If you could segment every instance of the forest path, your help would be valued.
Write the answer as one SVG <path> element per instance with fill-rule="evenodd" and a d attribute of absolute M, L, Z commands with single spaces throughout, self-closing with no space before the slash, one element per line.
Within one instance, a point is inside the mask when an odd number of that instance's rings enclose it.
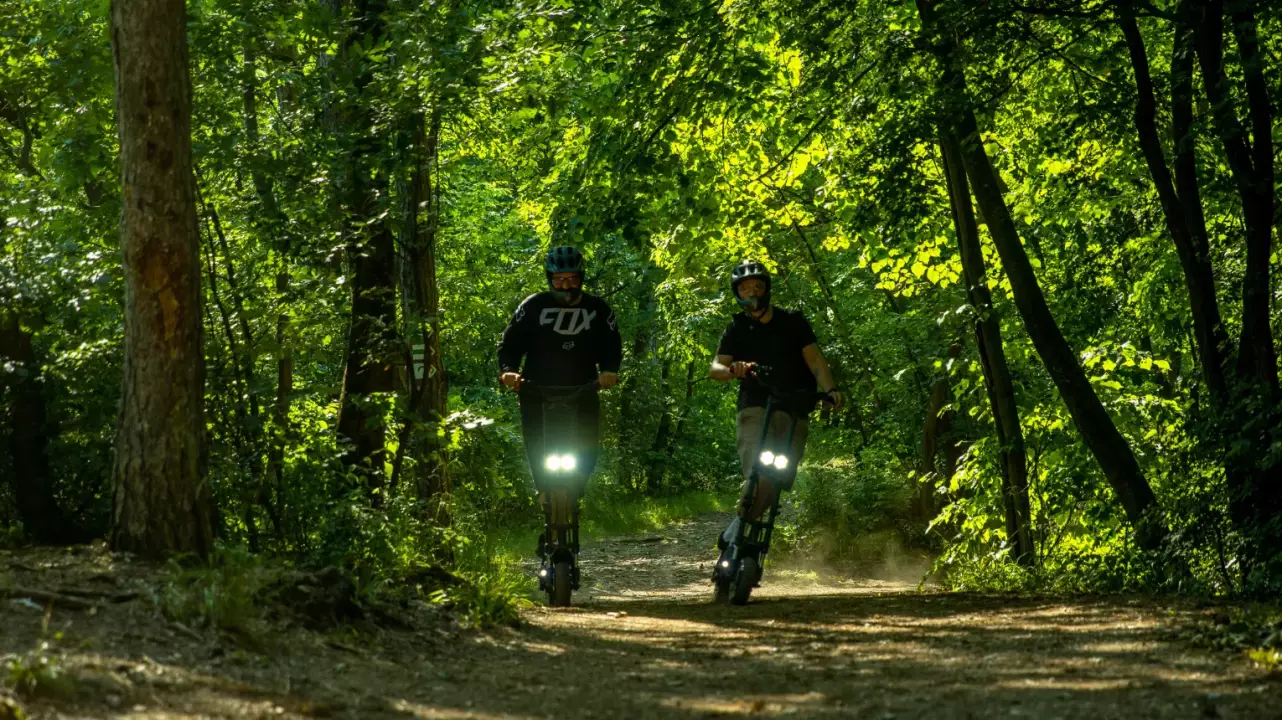
<path fill-rule="evenodd" d="M 569 703 L 568 717 L 702 717 L 787 714 L 803 717 L 912 718 L 1282 718 L 1282 684 L 1228 656 L 1183 648 L 1171 628 L 1176 615 L 1192 612 L 1151 598 L 1015 598 L 918 591 L 916 582 L 843 578 L 781 564 L 771 564 L 747 608 L 711 604 L 712 541 L 729 516 L 710 514 L 651 537 L 609 539 L 586 548 L 583 554 L 584 590 L 575 609 L 538 608 L 528 613 L 527 646 L 533 654 L 514 681 L 529 696 L 528 717 L 554 716 L 557 695 Z"/>
<path fill-rule="evenodd" d="M 101 613 L 52 625 L 69 628 L 62 664 L 78 678 L 76 697 L 26 701 L 31 718 L 473 718 L 479 720 L 542 718 L 699 718 L 751 716 L 890 718 L 1282 718 L 1282 683 L 1237 655 L 1189 648 L 1176 631 L 1215 610 L 1168 598 L 1018 598 L 917 591 L 916 583 L 850 579 L 772 564 L 748 607 L 711 604 L 712 541 L 728 516 L 714 513 L 652 534 L 587 542 L 582 556 L 584 587 L 570 609 L 530 608 L 521 629 L 480 633 L 457 629 L 425 609 L 413 622 L 414 631 L 366 625 L 324 634 L 294 628 L 271 630 L 260 639 L 219 637 L 168 624 L 143 602 L 107 607 Z M 38 637 L 39 615 L 7 603 L 0 611 L 0 654 L 30 649 Z"/>

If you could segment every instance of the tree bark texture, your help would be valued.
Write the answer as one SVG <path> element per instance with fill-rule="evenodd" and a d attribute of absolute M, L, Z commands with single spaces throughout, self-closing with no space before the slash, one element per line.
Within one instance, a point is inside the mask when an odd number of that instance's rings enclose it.
<path fill-rule="evenodd" d="M 342 168 L 338 199 L 344 219 L 348 284 L 351 292 L 351 310 L 338 424 L 338 435 L 348 444 L 342 462 L 362 475 L 373 504 L 381 504 L 384 485 L 385 426 L 384 410 L 373 394 L 393 390 L 399 352 L 396 311 L 394 238 L 380 199 L 388 196 L 387 174 L 378 167 L 383 143 L 371 130 L 375 125 L 372 108 L 365 91 L 373 78 L 373 68 L 366 63 L 354 70 L 355 84 L 352 100 L 338 112 L 340 128 L 357 128 Z M 343 62 L 368 63 L 367 59 L 354 59 L 348 48 L 365 37 L 376 43 L 386 32 L 382 15 L 386 10 L 385 0 L 357 0 L 352 4 L 355 15 L 354 32 L 344 41 Z"/>
<path fill-rule="evenodd" d="M 439 226 L 439 204 L 434 179 L 442 120 L 438 108 L 428 120 L 422 113 L 411 117 L 407 143 L 411 170 L 405 189 L 404 226 L 400 257 L 401 297 L 405 320 L 405 336 L 411 345 L 408 352 L 409 416 L 403 429 L 395 472 L 400 473 L 405 452 L 410 453 L 416 490 L 426 518 L 441 527 L 449 526 L 452 516 L 451 503 L 452 487 L 444 445 L 437 433 L 447 414 L 448 387 L 440 338 L 441 329 L 436 260 L 436 243 Z M 423 377 L 418 377 L 414 366 L 421 363 Z"/>
<path fill-rule="evenodd" d="M 191 87 L 187 69 L 185 1 L 181 0 L 113 0 L 110 25 L 116 83 L 116 101 L 122 177 L 121 241 L 125 279 L 124 377 L 117 430 L 111 543 L 114 549 L 156 556 L 180 553 L 208 554 L 212 541 L 212 501 L 205 481 L 204 370 L 198 230 L 190 136 Z"/>
<path fill-rule="evenodd" d="M 1282 553 L 1282 462 L 1263 463 L 1279 435 L 1277 356 L 1271 326 L 1272 299 L 1270 260 L 1277 204 L 1275 183 L 1272 105 L 1264 72 L 1252 2 L 1231 3 L 1230 21 L 1241 61 L 1248 115 L 1247 126 L 1240 121 L 1224 64 L 1225 3 L 1220 0 L 1189 0 L 1189 24 L 1206 94 L 1211 106 L 1213 125 L 1225 153 L 1242 204 L 1246 246 L 1246 268 L 1242 282 L 1242 324 L 1239 338 L 1232 422 L 1240 441 L 1234 444 L 1244 448 L 1229 460 L 1243 470 L 1229 475 L 1230 515 L 1236 526 L 1252 537 L 1245 569 L 1248 577 Z"/>
<path fill-rule="evenodd" d="M 1135 530 L 1140 545 L 1150 550 L 1159 547 L 1164 533 L 1159 523 L 1148 516 L 1155 503 L 1154 495 L 1129 446 L 1106 411 L 1052 315 L 998 184 L 998 177 L 981 139 L 973 107 L 961 68 L 957 66 L 955 45 L 951 38 L 937 30 L 934 0 L 915 0 L 926 30 L 933 35 L 934 49 L 940 61 L 941 87 L 944 93 L 946 132 L 955 134 L 961 145 L 964 166 L 1009 280 L 1017 309 L 1034 345 L 1066 405 L 1081 436 L 1097 460 Z"/>
<path fill-rule="evenodd" d="M 1161 143 L 1157 123 L 1157 105 L 1147 52 L 1130 0 L 1119 4 L 1117 19 L 1128 47 L 1136 82 L 1137 98 L 1134 120 L 1142 152 L 1159 197 L 1167 228 L 1175 244 L 1189 297 L 1198 354 L 1204 379 L 1217 410 L 1223 411 L 1228 399 L 1225 365 L 1227 337 L 1219 311 L 1197 178 L 1195 150 L 1190 131 L 1192 123 L 1190 53 L 1182 51 L 1183 24 L 1177 22 L 1175 48 L 1172 64 L 1172 100 L 1176 179 L 1172 178 Z M 1182 192 L 1176 193 L 1177 180 Z"/>

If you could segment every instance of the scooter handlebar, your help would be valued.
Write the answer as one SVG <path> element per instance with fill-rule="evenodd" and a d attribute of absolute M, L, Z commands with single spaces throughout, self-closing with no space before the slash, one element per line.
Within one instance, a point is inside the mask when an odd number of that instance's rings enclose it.
<path fill-rule="evenodd" d="M 821 391 L 788 391 L 782 390 L 767 380 L 775 370 L 772 366 L 761 364 L 754 364 L 746 378 L 752 379 L 768 390 L 774 395 L 782 399 L 801 400 L 820 400 L 826 405 L 832 406 L 836 404 L 830 396 L 829 392 Z"/>
<path fill-rule="evenodd" d="M 528 380 L 522 379 L 516 392 L 520 393 L 545 394 L 551 394 L 563 397 L 576 396 L 589 391 L 601 389 L 599 379 L 579 385 L 562 386 L 558 385 L 544 385 Z"/>

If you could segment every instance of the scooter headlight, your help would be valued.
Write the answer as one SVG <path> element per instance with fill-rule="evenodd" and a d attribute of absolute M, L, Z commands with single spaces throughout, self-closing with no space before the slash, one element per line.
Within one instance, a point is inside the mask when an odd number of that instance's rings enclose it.
<path fill-rule="evenodd" d="M 759 458 L 762 464 L 769 466 L 775 462 L 776 457 L 773 452 L 767 450 L 767 451 L 762 452 Z"/>
<path fill-rule="evenodd" d="M 778 455 L 773 458 L 773 465 L 776 469 L 781 470 L 785 469 L 788 465 L 788 458 L 782 455 Z"/>
<path fill-rule="evenodd" d="M 564 471 L 568 472 L 574 470 L 577 466 L 577 461 L 575 456 L 566 454 L 568 455 L 550 455 L 545 458 L 545 466 L 548 470 L 553 472 Z"/>

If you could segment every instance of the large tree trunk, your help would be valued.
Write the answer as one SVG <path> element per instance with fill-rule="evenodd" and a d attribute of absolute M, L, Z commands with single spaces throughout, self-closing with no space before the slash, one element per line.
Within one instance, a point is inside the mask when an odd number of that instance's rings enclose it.
<path fill-rule="evenodd" d="M 925 28 L 931 33 L 940 62 L 941 87 L 946 97 L 946 132 L 955 134 L 960 141 L 965 169 L 987 223 L 1012 289 L 1016 306 L 1038 353 L 1060 393 L 1080 434 L 1100 465 L 1132 525 L 1136 528 L 1138 542 L 1147 549 L 1159 548 L 1164 532 L 1160 521 L 1148 516 L 1155 507 L 1154 495 L 1131 450 L 1098 397 L 1052 315 L 997 182 L 998 178 L 980 138 L 972 102 L 961 70 L 957 65 L 955 46 L 950 38 L 937 31 L 934 0 L 916 0 Z"/>
<path fill-rule="evenodd" d="M 185 0 L 113 0 L 110 19 L 122 177 L 121 239 L 126 291 L 122 397 L 117 429 L 112 547 L 158 557 L 172 553 L 208 554 L 212 546 L 212 502 L 205 482 L 204 371 L 198 232 L 190 138 L 191 88 L 187 69 Z"/>
<path fill-rule="evenodd" d="M 356 133 L 342 172 L 339 199 L 345 222 L 347 277 L 351 295 L 351 312 L 337 432 L 348 446 L 342 456 L 344 464 L 363 476 L 372 504 L 381 505 L 384 485 L 385 435 L 384 409 L 373 394 L 393 390 L 399 345 L 397 341 L 393 235 L 380 201 L 387 196 L 388 179 L 379 166 L 382 142 L 373 129 L 376 124 L 366 89 L 373 80 L 373 70 L 365 58 L 353 59 L 350 46 L 365 39 L 376 44 L 386 31 L 382 16 L 386 9 L 386 0 L 356 0 L 354 32 L 345 40 L 343 56 L 346 63 L 356 63 L 354 97 L 340 113 L 340 127 Z"/>
<path fill-rule="evenodd" d="M 404 226 L 400 260 L 401 295 L 405 321 L 405 335 L 410 345 L 408 416 L 403 427 L 393 472 L 399 476 L 407 453 L 411 461 L 416 490 L 426 518 L 440 527 L 448 527 L 452 517 L 451 499 L 452 487 L 444 445 L 438 431 L 447 414 L 448 389 L 440 337 L 441 330 L 436 261 L 436 242 L 439 226 L 439 199 L 435 182 L 442 119 L 439 107 L 432 112 L 429 128 L 423 114 L 415 114 L 411 119 L 407 142 L 411 171 L 404 193 Z"/>
<path fill-rule="evenodd" d="M 16 312 L 0 312 L 0 391 L 1 411 L 7 406 L 8 412 L 0 416 L 5 421 L 0 429 L 5 434 L 12 461 L 11 488 L 25 534 L 38 543 L 53 544 L 73 541 L 76 534 L 66 521 L 56 501 L 53 489 L 53 476 L 47 452 L 52 429 L 49 424 L 40 366 L 35 356 L 31 333 L 23 327 Z"/>
<path fill-rule="evenodd" d="M 1030 567 L 1036 562 L 1025 443 L 1011 373 L 1005 356 L 999 318 L 993 304 L 968 182 L 964 171 L 961 146 L 956 136 L 944 132 L 941 138 L 945 173 L 969 301 L 976 314 L 975 330 L 980 358 L 999 446 L 999 464 L 1002 475 L 1002 491 L 1008 541 L 1015 561 Z"/>

